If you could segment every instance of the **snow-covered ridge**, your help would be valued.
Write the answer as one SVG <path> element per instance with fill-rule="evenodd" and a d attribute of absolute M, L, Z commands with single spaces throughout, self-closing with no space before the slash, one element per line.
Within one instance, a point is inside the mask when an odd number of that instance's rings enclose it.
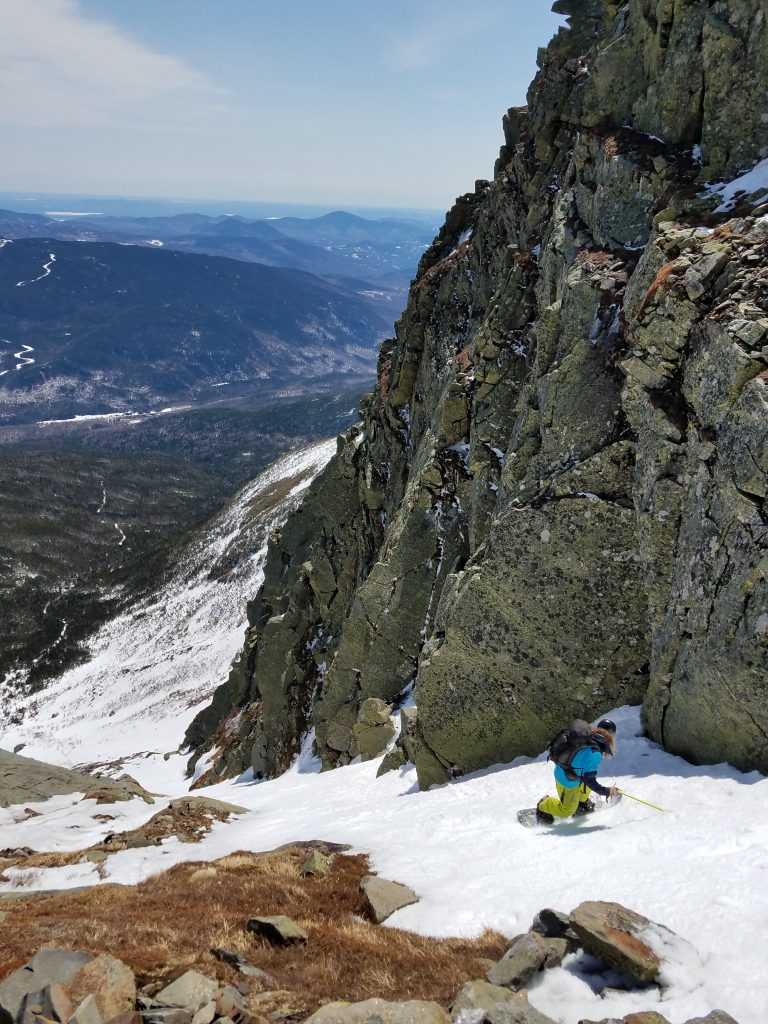
<path fill-rule="evenodd" d="M 131 606 L 96 632 L 90 641 L 87 662 L 68 671 L 45 690 L 29 698 L 8 694 L 4 700 L 6 723 L 23 710 L 23 723 L 4 730 L 0 744 L 7 749 L 24 742 L 24 755 L 42 757 L 66 766 L 86 762 L 110 762 L 147 750 L 163 751 L 177 747 L 198 707 L 226 677 L 231 663 L 241 646 L 246 622 L 246 601 L 254 595 L 261 581 L 268 534 L 298 504 L 299 496 L 336 450 L 334 439 L 286 455 L 247 486 L 182 551 L 171 578 L 154 593 Z M 281 494 L 271 497 L 270 492 L 277 488 Z"/>

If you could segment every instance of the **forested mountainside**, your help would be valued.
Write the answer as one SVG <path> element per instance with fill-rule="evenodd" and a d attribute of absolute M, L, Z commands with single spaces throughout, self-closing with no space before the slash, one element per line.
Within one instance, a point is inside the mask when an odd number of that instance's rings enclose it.
<path fill-rule="evenodd" d="M 768 715 L 765 698 L 768 627 L 766 472 L 768 468 L 768 202 L 768 34 L 761 0 L 557 0 L 569 23 L 541 54 L 526 107 L 509 110 L 494 178 L 458 200 L 421 264 L 394 338 L 380 348 L 377 389 L 363 402 L 363 423 L 351 431 L 299 510 L 271 540 L 264 585 L 251 604 L 245 649 L 228 682 L 187 733 L 196 750 L 214 747 L 210 779 L 253 767 L 270 777 L 283 771 L 311 726 L 326 767 L 381 753 L 390 738 L 388 708 L 409 696 L 400 745 L 384 763 L 415 760 L 422 787 L 491 763 L 538 753 L 565 719 L 642 701 L 650 736 L 694 762 L 728 761 L 740 768 L 768 770 Z"/>
<path fill-rule="evenodd" d="M 0 427 L 86 415 L 157 410 L 180 404 L 198 406 L 250 396 L 251 403 L 367 383 L 372 379 L 378 344 L 390 329 L 391 318 L 382 305 L 355 286 L 331 282 L 301 271 L 220 257 L 152 249 L 137 245 L 30 238 L 0 242 L 0 405 Z"/>

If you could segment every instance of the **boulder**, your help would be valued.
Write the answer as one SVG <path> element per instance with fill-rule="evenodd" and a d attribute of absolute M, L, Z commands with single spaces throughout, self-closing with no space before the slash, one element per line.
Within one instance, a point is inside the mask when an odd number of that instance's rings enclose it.
<path fill-rule="evenodd" d="M 189 970 L 175 981 L 160 991 L 154 998 L 157 1005 L 169 1007 L 179 1007 L 194 1013 L 204 1005 L 215 998 L 219 988 L 218 982 L 194 970 Z"/>
<path fill-rule="evenodd" d="M 559 1024 L 547 1016 L 525 1001 L 519 1004 L 498 1004 L 485 1011 L 473 1010 L 464 1011 L 456 1020 L 454 1024 Z"/>
<path fill-rule="evenodd" d="M 99 1010 L 95 996 L 89 993 L 80 1003 L 67 1024 L 103 1024 L 103 1019 Z"/>
<path fill-rule="evenodd" d="M 359 1003 L 334 1002 L 322 1007 L 306 1020 L 304 1024 L 449 1024 L 449 1016 L 437 1003 L 424 1001 L 390 1002 L 377 998 L 373 998 Z"/>
<path fill-rule="evenodd" d="M 570 926 L 570 921 L 568 915 L 545 907 L 535 917 L 530 930 L 538 933 L 547 938 L 562 938 L 567 940 L 570 952 L 579 946 L 578 938 Z"/>
<path fill-rule="evenodd" d="M 54 982 L 66 983 L 71 980 L 82 967 L 94 958 L 87 952 L 53 948 L 47 948 L 40 951 L 20 969 L 11 973 L 0 985 L 0 1020 L 15 1020 L 20 1016 L 26 996 L 37 993 L 41 1003 L 43 990 Z"/>
<path fill-rule="evenodd" d="M 688 961 L 699 958 L 691 946 L 668 929 L 635 912 L 615 903 L 596 901 L 585 901 L 570 914 L 570 923 L 584 947 L 610 965 L 627 973 L 641 983 L 660 981 L 665 964 L 682 959 Z"/>
<path fill-rule="evenodd" d="M 126 775 L 116 780 L 105 777 L 95 776 L 24 757 L 0 748 L 0 807 L 32 801 L 44 801 L 52 796 L 79 792 L 99 794 L 99 802 L 109 802 L 129 800 L 137 795 L 149 803 L 153 802 L 152 796 L 135 781 Z"/>
<path fill-rule="evenodd" d="M 290 918 L 285 915 L 276 915 L 272 916 L 259 916 L 250 918 L 246 925 L 247 930 L 258 935 L 274 945 L 290 945 L 300 943 L 308 942 L 308 934 Z"/>
<path fill-rule="evenodd" d="M 169 809 L 184 813 L 213 813 L 219 815 L 244 814 L 249 812 L 246 808 L 213 798 L 200 796 L 187 796 L 169 801 Z"/>
<path fill-rule="evenodd" d="M 518 935 L 500 961 L 488 970 L 487 980 L 494 985 L 501 985 L 516 990 L 523 987 L 536 973 L 544 968 L 548 958 L 552 957 L 552 942 L 561 942 L 565 946 L 565 939 L 548 939 L 536 932 L 527 932 L 523 935 Z M 562 963 L 562 954 L 559 961 Z"/>
<path fill-rule="evenodd" d="M 214 1016 L 221 1016 L 234 1017 L 242 1014 L 247 1010 L 241 993 L 233 986 L 229 985 L 225 985 L 216 999 L 214 1006 Z"/>
<path fill-rule="evenodd" d="M 418 902 L 419 898 L 413 890 L 403 884 L 373 876 L 365 876 L 360 883 L 360 889 L 366 899 L 368 912 L 375 923 L 381 923 L 398 910 Z"/>
<path fill-rule="evenodd" d="M 513 992 L 501 985 L 493 985 L 486 981 L 469 981 L 463 985 L 451 1008 L 451 1020 L 455 1022 L 460 1021 L 463 1013 L 466 1018 L 471 1011 L 484 1011 L 491 1010 L 498 1006 L 527 1007 L 528 1003 L 527 996 L 522 992 Z"/>
<path fill-rule="evenodd" d="M 372 697 L 364 700 L 358 713 L 358 720 L 352 727 L 360 757 L 364 761 L 370 760 L 382 754 L 395 734 L 395 729 L 390 720 L 392 706 L 378 698 Z"/>
<path fill-rule="evenodd" d="M 108 1021 L 122 1013 L 133 1009 L 137 994 L 135 979 L 132 970 L 123 962 L 107 954 L 102 954 L 83 966 L 63 989 L 73 1005 L 78 1006 L 87 994 L 93 994 L 103 1021 Z"/>
<path fill-rule="evenodd" d="M 331 864 L 331 858 L 324 855 L 318 850 L 312 850 L 307 856 L 301 866 L 300 873 L 303 876 L 309 876 L 324 875 L 329 872 Z"/>
<path fill-rule="evenodd" d="M 377 772 L 377 777 L 380 777 L 388 772 L 398 770 L 402 768 L 408 763 L 408 759 L 402 746 L 396 744 L 382 759 Z"/>

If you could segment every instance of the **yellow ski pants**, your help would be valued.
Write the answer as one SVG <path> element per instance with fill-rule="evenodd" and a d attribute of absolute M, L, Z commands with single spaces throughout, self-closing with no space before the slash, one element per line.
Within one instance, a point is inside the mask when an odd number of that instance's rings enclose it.
<path fill-rule="evenodd" d="M 572 816 L 580 803 L 584 803 L 589 797 L 591 793 L 590 789 L 582 785 L 571 787 L 565 787 L 555 780 L 558 797 L 549 796 L 541 800 L 538 805 L 539 810 L 552 815 L 557 818 L 566 818 Z"/>

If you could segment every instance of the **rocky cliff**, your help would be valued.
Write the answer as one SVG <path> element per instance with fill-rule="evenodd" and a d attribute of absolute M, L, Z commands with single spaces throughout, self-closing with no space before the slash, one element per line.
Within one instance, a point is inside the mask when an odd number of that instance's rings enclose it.
<path fill-rule="evenodd" d="M 421 263 L 395 337 L 380 349 L 377 389 L 362 404 L 362 424 L 339 442 L 338 454 L 270 547 L 265 585 L 251 604 L 245 649 L 228 682 L 187 733 L 197 751 L 214 748 L 209 779 L 247 768 L 272 776 L 285 768 L 311 725 L 326 767 L 380 754 L 392 736 L 388 712 L 409 696 L 399 745 L 385 763 L 414 759 L 422 786 L 521 754 L 536 755 L 563 720 L 642 700 L 651 737 L 694 762 L 728 761 L 740 768 L 768 771 L 768 714 L 765 701 L 768 634 L 766 475 L 768 468 L 768 205 L 761 205 L 760 172 L 719 191 L 710 183 L 734 180 L 768 157 L 768 31 L 763 0 L 557 0 L 569 23 L 540 55 L 527 106 L 508 111 L 494 178 L 458 200 Z"/>

